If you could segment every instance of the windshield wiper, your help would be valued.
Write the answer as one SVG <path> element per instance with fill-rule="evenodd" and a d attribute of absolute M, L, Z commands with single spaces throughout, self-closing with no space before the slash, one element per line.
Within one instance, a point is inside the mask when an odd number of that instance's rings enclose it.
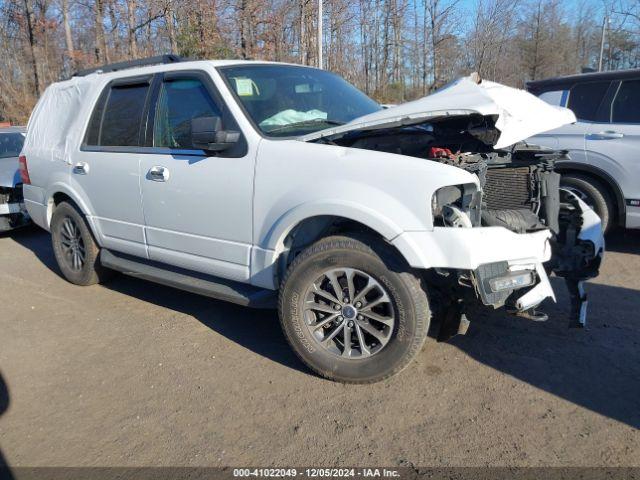
<path fill-rule="evenodd" d="M 281 126 L 274 129 L 268 131 L 267 133 L 273 133 L 286 130 L 293 128 L 300 127 L 309 126 L 321 123 L 334 126 L 340 126 L 346 124 L 343 122 L 332 120 L 318 118 L 316 119 L 308 120 L 296 122 Z"/>

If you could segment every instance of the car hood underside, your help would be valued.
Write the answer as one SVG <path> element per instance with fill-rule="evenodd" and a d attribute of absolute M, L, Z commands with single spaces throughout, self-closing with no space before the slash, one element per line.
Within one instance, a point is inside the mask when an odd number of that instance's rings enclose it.
<path fill-rule="evenodd" d="M 429 96 L 357 118 L 346 124 L 338 127 L 327 129 L 300 137 L 300 141 L 313 141 L 321 139 L 337 139 L 350 132 L 384 129 L 407 125 L 413 125 L 448 117 L 481 115 L 492 118 L 496 133 L 488 143 L 498 149 L 509 146 L 535 135 L 564 125 L 576 122 L 576 117 L 571 110 L 550 105 L 525 91 L 484 80 L 479 83 L 470 77 L 464 77 L 453 82 Z"/>

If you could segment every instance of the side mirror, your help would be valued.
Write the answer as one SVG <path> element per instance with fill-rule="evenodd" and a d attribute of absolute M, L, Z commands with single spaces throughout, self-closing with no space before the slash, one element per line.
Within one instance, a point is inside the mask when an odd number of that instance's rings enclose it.
<path fill-rule="evenodd" d="M 218 152 L 226 150 L 239 141 L 240 137 L 240 132 L 222 130 L 222 125 L 220 117 L 215 116 L 213 117 L 202 117 L 191 119 L 191 134 L 192 144 L 194 148 L 212 152 Z"/>

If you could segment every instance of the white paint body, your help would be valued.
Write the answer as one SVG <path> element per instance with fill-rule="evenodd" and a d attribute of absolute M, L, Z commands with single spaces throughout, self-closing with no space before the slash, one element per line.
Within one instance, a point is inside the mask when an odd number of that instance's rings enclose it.
<path fill-rule="evenodd" d="M 541 264 L 550 258 L 549 231 L 520 235 L 500 227 L 456 228 L 434 228 L 430 202 L 435 191 L 443 186 L 473 183 L 479 185 L 478 177 L 459 168 L 407 156 L 306 142 L 309 138 L 273 140 L 260 136 L 242 111 L 215 68 L 239 62 L 228 61 L 179 63 L 77 78 L 50 86 L 36 107 L 30 121 L 25 149 L 33 185 L 25 187 L 26 205 L 35 223 L 49 230 L 54 195 L 62 192 L 73 199 L 86 216 L 100 246 L 145 258 L 270 289 L 277 289 L 276 265 L 288 233 L 303 220 L 322 215 L 342 217 L 366 225 L 395 246 L 413 268 L 425 269 L 436 267 L 472 270 L 485 263 L 507 261 L 512 268 L 536 268 L 541 278 L 535 294 L 542 298 L 554 297 Z M 166 153 L 110 153 L 82 151 L 82 141 L 92 110 L 103 88 L 115 78 L 180 70 L 200 70 L 209 75 L 235 118 L 247 142 L 247 154 L 241 158 L 184 158 Z M 564 109 L 553 108 L 530 95 L 488 82 L 478 85 L 466 79 L 433 96 L 358 119 L 343 128 L 473 112 L 496 115 L 502 131 L 501 144 L 512 143 L 554 125 L 576 120 Z M 149 181 L 146 173 L 154 166 L 163 166 L 171 172 L 166 182 Z M 544 127 L 539 120 L 528 120 L 527 111 L 543 109 L 546 115 Z M 78 163 L 87 166 L 86 173 L 78 174 L 74 168 Z"/>

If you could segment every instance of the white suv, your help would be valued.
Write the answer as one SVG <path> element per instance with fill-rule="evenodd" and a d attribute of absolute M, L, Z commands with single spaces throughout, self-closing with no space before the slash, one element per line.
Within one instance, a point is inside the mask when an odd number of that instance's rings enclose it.
<path fill-rule="evenodd" d="M 570 108 L 577 115 L 578 123 L 563 126 L 532 138 L 533 143 L 556 149 L 568 149 L 570 159 L 557 163 L 557 171 L 562 172 L 562 185 L 576 193 L 600 215 L 605 232 L 616 224 L 628 228 L 640 228 L 640 69 L 632 70 L 583 74 L 531 82 L 526 86 L 531 92 L 553 105 Z"/>
<path fill-rule="evenodd" d="M 580 282 L 597 274 L 603 247 L 598 216 L 573 194 L 559 189 L 559 175 L 553 172 L 553 162 L 564 155 L 511 144 L 548 128 L 576 120 L 570 111 L 549 106 L 526 92 L 465 78 L 425 99 L 385 109 L 336 75 L 319 69 L 283 64 L 236 61 L 181 62 L 173 56 L 105 67 L 50 86 L 32 113 L 22 159 L 26 205 L 35 223 L 51 231 L 55 255 L 63 275 L 74 284 L 89 285 L 105 279 L 112 270 L 248 306 L 267 307 L 277 304 L 284 334 L 299 357 L 317 373 L 337 381 L 366 383 L 383 379 L 401 370 L 422 347 L 432 319 L 437 321 L 442 339 L 465 327 L 464 306 L 470 302 L 507 308 L 530 319 L 545 319 L 535 308 L 546 298 L 555 298 L 547 276 L 548 270 L 565 277 L 572 291 L 575 323 L 584 322 L 586 302 Z"/>

